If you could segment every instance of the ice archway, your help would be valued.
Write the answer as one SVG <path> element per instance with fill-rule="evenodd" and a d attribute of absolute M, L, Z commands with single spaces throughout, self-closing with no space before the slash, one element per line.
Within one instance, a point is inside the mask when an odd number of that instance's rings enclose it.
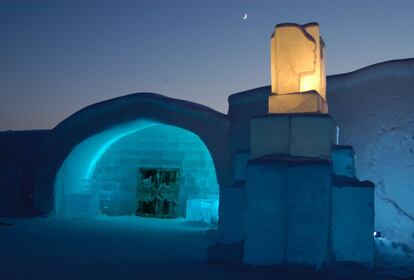
<path fill-rule="evenodd" d="M 174 203 L 174 213 L 164 213 L 184 217 L 191 220 L 218 221 L 218 189 L 215 169 L 210 153 L 201 139 L 193 133 L 187 130 L 149 120 L 138 120 L 114 127 L 91 137 L 76 146 L 65 160 L 58 172 L 55 185 L 55 202 L 56 216 L 63 218 L 93 216 L 101 214 L 114 215 L 134 215 L 138 209 L 137 198 L 140 194 L 138 189 L 141 177 L 140 168 L 161 168 L 160 170 L 174 170 L 179 172 L 177 178 L 179 188 Z"/>
<path fill-rule="evenodd" d="M 85 205 L 79 204 L 80 209 L 70 209 L 64 203 L 71 203 L 69 199 L 62 199 L 66 194 L 78 192 L 87 193 L 94 190 L 88 185 L 93 176 L 96 165 L 108 149 L 123 139 L 133 134 L 162 125 L 178 129 L 195 136 L 208 152 L 215 170 L 218 187 L 228 184 L 230 175 L 229 168 L 229 142 L 228 138 L 229 122 L 227 116 L 202 105 L 150 93 L 140 93 L 117 98 L 95 104 L 83 109 L 66 119 L 54 129 L 47 145 L 48 153 L 45 157 L 45 162 L 40 169 L 37 185 L 38 190 L 37 207 L 43 213 L 53 213 L 59 216 L 70 216 L 67 210 L 77 213 L 99 208 L 90 206 L 90 202 L 85 202 Z"/>

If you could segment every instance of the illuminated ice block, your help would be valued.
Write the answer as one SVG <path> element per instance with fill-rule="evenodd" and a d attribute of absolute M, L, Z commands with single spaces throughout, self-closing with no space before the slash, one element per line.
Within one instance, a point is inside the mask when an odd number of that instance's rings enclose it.
<path fill-rule="evenodd" d="M 287 23 L 277 25 L 271 39 L 271 87 L 273 95 L 288 95 L 285 97 L 280 97 L 276 98 L 272 95 L 269 99 L 269 112 L 277 113 L 292 112 L 318 112 L 327 113 L 326 95 L 325 50 L 324 42 L 320 36 L 319 25 L 316 23 L 310 23 L 302 25 L 291 23 Z"/>
<path fill-rule="evenodd" d="M 96 194 L 88 193 L 72 193 L 63 197 L 63 201 L 65 213 L 65 217 L 68 218 L 93 217 L 98 215 L 98 210 L 97 212 L 99 201 L 98 203 L 98 198 Z"/>
<path fill-rule="evenodd" d="M 297 116 L 291 116 L 290 146 L 290 154 L 300 156 L 305 156 L 323 158 L 330 158 L 331 154 L 332 146 L 337 141 L 337 126 L 333 119 L 328 115 L 313 114 L 312 116 L 305 116 L 301 115 Z"/>
<path fill-rule="evenodd" d="M 254 117 L 251 120 L 251 158 L 253 159 L 264 155 L 273 154 L 288 154 L 290 151 L 290 119 L 287 115 L 278 117 L 268 114 L 270 115 Z"/>
<path fill-rule="evenodd" d="M 332 155 L 333 171 L 335 175 L 350 177 L 352 177 L 351 178 L 356 176 L 355 171 L 355 153 L 354 149 L 350 146 L 339 145 L 335 145 L 334 147 L 333 145 Z"/>
<path fill-rule="evenodd" d="M 307 113 L 311 112 L 322 113 L 328 113 L 328 106 L 326 101 L 315 91 L 310 91 L 304 93 L 278 94 L 274 94 L 270 96 L 268 100 L 269 106 L 269 113 Z"/>
<path fill-rule="evenodd" d="M 266 155 L 273 154 L 288 154 L 296 156 L 303 156 L 323 158 L 331 158 L 332 145 L 336 143 L 337 127 L 332 118 L 326 114 L 268 114 L 260 116 L 253 117 L 251 121 L 251 158 L 255 158 Z"/>
<path fill-rule="evenodd" d="M 186 214 L 186 220 L 192 222 L 199 222 L 210 223 L 218 221 L 218 199 L 191 199 L 187 201 Z"/>

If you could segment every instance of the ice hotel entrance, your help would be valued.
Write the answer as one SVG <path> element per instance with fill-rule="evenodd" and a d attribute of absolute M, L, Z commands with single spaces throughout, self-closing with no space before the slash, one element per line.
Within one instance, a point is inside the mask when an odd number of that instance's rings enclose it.
<path fill-rule="evenodd" d="M 95 136 L 86 140 L 76 147 L 65 161 L 60 171 L 57 179 L 58 186 L 62 184 L 57 202 L 58 210 L 63 217 L 90 216 L 101 214 L 113 216 L 128 215 L 136 215 L 148 217 L 168 218 L 183 217 L 191 221 L 216 222 L 218 218 L 218 187 L 215 169 L 211 156 L 206 146 L 198 136 L 188 130 L 168 125 L 156 123 L 151 123 L 141 127 L 137 131 L 131 132 L 126 135 L 120 135 L 116 132 L 96 153 L 86 167 L 87 171 L 85 176 L 76 182 L 68 179 L 60 181 L 64 173 L 71 173 L 71 170 L 65 172 L 66 167 L 70 169 L 71 158 L 82 157 L 82 153 L 88 153 L 87 146 L 93 145 Z"/>
<path fill-rule="evenodd" d="M 123 121 L 111 118 L 107 119 L 110 123 L 98 131 L 93 126 L 96 122 L 91 123 L 91 127 L 77 129 L 85 134 L 80 137 L 66 131 L 57 137 L 66 138 L 59 142 L 59 150 L 71 138 L 75 138 L 62 161 L 54 179 L 54 214 L 59 218 L 68 218 L 91 217 L 102 215 L 113 216 L 138 216 L 162 218 L 184 218 L 189 221 L 212 223 L 218 223 L 219 190 L 221 165 L 227 162 L 218 160 L 226 154 L 217 152 L 221 138 L 214 134 L 218 126 L 210 130 L 209 124 L 203 125 L 194 117 L 182 116 L 178 119 L 171 119 L 172 114 L 168 114 L 169 118 L 165 123 L 159 110 L 151 110 L 155 117 L 139 111 L 140 115 L 133 120 Z M 75 131 L 73 116 L 64 121 L 73 123 L 69 125 L 71 132 Z M 151 99 L 160 102 L 158 96 L 150 95 Z M 51 155 L 55 158 L 60 152 L 55 150 Z M 136 95 L 127 99 L 137 99 Z M 149 104 L 145 108 L 152 108 Z M 200 108 L 195 109 L 200 113 Z M 80 115 L 82 111 L 75 114 Z"/>
<path fill-rule="evenodd" d="M 89 183 L 99 194 L 99 212 L 108 215 L 137 215 L 147 217 L 169 218 L 184 217 L 192 221 L 217 222 L 218 208 L 218 187 L 214 165 L 209 152 L 199 137 L 193 133 L 180 128 L 161 124 L 158 124 L 133 133 L 115 142 L 105 151 L 97 162 Z"/>

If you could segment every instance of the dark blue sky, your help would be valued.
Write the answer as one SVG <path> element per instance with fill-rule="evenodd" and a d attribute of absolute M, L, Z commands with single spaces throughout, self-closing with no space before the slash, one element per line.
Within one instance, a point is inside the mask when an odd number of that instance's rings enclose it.
<path fill-rule="evenodd" d="M 0 1 L 0 130 L 17 129 L 51 128 L 76 111 L 90 104 L 110 98 L 143 91 L 160 93 L 169 96 L 201 103 L 223 112 L 227 112 L 227 98 L 230 94 L 270 83 L 269 62 L 269 40 L 275 24 L 285 22 L 306 23 L 314 20 L 320 23 L 322 35 L 327 45 L 327 66 L 328 74 L 348 72 L 375 63 L 393 59 L 414 57 L 414 0 L 383 0 L 313 1 L 309 0 L 263 1 L 258 0 L 240 1 L 156 1 Z M 245 12 L 249 15 L 247 21 L 241 20 Z"/>

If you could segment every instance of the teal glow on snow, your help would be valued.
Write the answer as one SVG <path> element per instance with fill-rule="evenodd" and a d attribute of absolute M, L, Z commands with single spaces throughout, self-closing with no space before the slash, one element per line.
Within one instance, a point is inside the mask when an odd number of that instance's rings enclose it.
<path fill-rule="evenodd" d="M 135 133 L 143 134 L 162 129 L 164 127 L 169 132 L 168 136 L 174 139 L 184 139 L 183 141 L 190 139 L 195 143 L 195 148 L 204 152 L 198 156 L 193 154 L 193 159 L 195 161 L 207 158 L 207 167 L 214 175 L 213 188 L 217 189 L 216 194 L 208 197 L 211 202 L 210 213 L 206 213 L 207 209 L 205 205 L 199 210 L 193 202 L 191 209 L 187 209 L 187 213 L 194 219 L 205 220 L 206 215 L 210 215 L 212 221 L 218 221 L 218 187 L 216 179 L 214 164 L 208 149 L 200 138 L 190 131 L 180 128 L 163 124 L 149 120 L 138 120 L 114 127 L 98 134 L 96 134 L 86 139 L 75 147 L 61 166 L 58 172 L 55 183 L 55 213 L 56 217 L 64 218 L 77 217 L 92 217 L 100 214 L 100 200 L 102 193 L 94 175 L 97 167 L 105 163 L 105 161 L 111 161 L 111 157 L 105 155 L 111 152 L 111 147 L 123 145 L 125 139 L 129 136 Z M 152 132 L 152 136 L 148 138 L 156 142 L 156 147 L 160 147 L 161 153 L 163 147 L 162 138 Z M 206 179 L 197 173 L 195 176 L 194 183 L 196 185 Z M 125 166 L 119 165 L 119 171 L 113 171 L 116 173 L 125 171 Z M 111 201 L 113 193 L 107 192 L 108 196 Z M 205 199 L 205 197 L 191 197 L 191 199 Z M 130 198 L 131 201 L 136 201 L 136 196 Z M 138 166 L 134 169 L 138 170 Z"/>
<path fill-rule="evenodd" d="M 120 134 L 116 135 L 105 143 L 104 143 L 102 147 L 100 147 L 98 151 L 93 158 L 89 164 L 86 174 L 85 179 L 87 180 L 91 179 L 91 178 L 96 167 L 96 165 L 101 158 L 108 149 L 111 146 L 116 142 L 122 138 L 135 132 L 146 128 L 151 127 L 151 125 L 150 125 L 143 127 L 139 127 Z"/>

